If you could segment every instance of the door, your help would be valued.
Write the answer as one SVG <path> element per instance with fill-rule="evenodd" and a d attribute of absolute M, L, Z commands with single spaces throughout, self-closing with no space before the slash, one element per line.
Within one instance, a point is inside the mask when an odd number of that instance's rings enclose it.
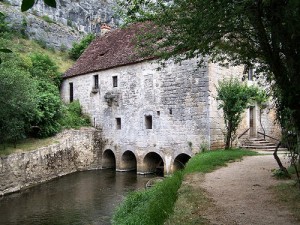
<path fill-rule="evenodd" d="M 251 106 L 249 109 L 249 119 L 250 133 L 250 137 L 256 137 L 256 130 L 255 123 L 256 125 L 255 120 L 255 107 Z"/>

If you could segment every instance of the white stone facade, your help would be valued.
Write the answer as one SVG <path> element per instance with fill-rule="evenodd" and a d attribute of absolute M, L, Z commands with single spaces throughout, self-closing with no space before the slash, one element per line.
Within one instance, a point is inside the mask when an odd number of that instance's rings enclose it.
<path fill-rule="evenodd" d="M 172 171 L 175 158 L 182 153 L 191 156 L 204 148 L 209 149 L 216 149 L 224 146 L 224 135 L 225 129 L 222 110 L 218 110 L 218 103 L 216 99 L 216 88 L 219 80 L 231 77 L 241 77 L 244 68 L 240 67 L 225 68 L 214 64 L 207 64 L 201 68 L 197 67 L 196 59 L 183 62 L 179 65 L 169 61 L 164 69 L 158 70 L 159 65 L 154 61 L 146 61 L 82 75 L 65 78 L 61 90 L 62 99 L 66 102 L 70 102 L 70 83 L 73 83 L 73 100 L 79 100 L 84 112 L 90 116 L 93 125 L 101 129 L 104 137 L 107 141 L 104 149 L 110 149 L 116 157 L 116 168 L 122 170 L 123 156 L 126 151 L 130 151 L 136 156 L 138 173 L 145 171 L 145 157 L 150 151 L 162 156 L 166 174 Z M 238 133 L 242 132 L 249 127 L 249 116 L 247 111 Z"/>

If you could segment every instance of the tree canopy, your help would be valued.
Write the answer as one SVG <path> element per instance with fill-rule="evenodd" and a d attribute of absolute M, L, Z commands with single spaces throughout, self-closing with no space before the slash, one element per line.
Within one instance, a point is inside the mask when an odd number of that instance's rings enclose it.
<path fill-rule="evenodd" d="M 140 44 L 145 45 L 155 43 L 154 48 L 142 48 L 150 51 L 162 59 L 174 58 L 178 61 L 199 56 L 209 56 L 211 61 L 227 64 L 239 65 L 243 64 L 249 66 L 258 65 L 257 70 L 263 73 L 269 82 L 276 87 L 276 98 L 280 96 L 280 101 L 277 101 L 278 112 L 288 107 L 292 112 L 292 117 L 299 132 L 300 129 L 300 84 L 300 60 L 299 56 L 300 48 L 298 42 L 300 38 L 300 0 L 285 0 L 281 1 L 267 0 L 177 0 L 169 1 L 159 0 L 155 1 L 143 0 L 119 0 L 120 11 L 125 23 L 129 23 L 141 21 L 151 21 L 148 26 L 155 27 L 155 31 L 151 30 L 140 39 Z"/>
<path fill-rule="evenodd" d="M 226 79 L 219 82 L 217 89 L 217 98 L 216 98 L 219 102 L 218 108 L 223 110 L 224 116 L 224 120 L 226 128 L 225 143 L 225 148 L 228 149 L 232 146 L 232 142 L 235 138 L 235 135 L 242 118 L 242 114 L 249 105 L 251 103 L 264 99 L 265 93 L 264 91 L 254 86 L 249 86 L 245 83 L 241 83 L 239 80 L 231 78 L 232 79 Z"/>

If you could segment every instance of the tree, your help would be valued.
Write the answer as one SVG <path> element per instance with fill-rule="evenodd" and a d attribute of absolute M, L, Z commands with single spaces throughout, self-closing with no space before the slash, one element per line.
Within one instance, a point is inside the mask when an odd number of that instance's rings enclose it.
<path fill-rule="evenodd" d="M 77 60 L 84 51 L 88 46 L 95 38 L 95 35 L 93 34 L 89 34 L 83 38 L 79 43 L 73 43 L 72 47 L 69 51 L 69 55 L 71 59 L 76 60 Z"/>
<path fill-rule="evenodd" d="M 300 46 L 298 42 L 300 38 L 300 0 L 284 0 L 280 1 L 268 0 L 195 0 L 154 1 L 142 0 L 119 0 L 121 16 L 123 14 L 124 21 L 128 23 L 140 21 L 150 21 L 149 26 L 151 30 L 141 37 L 139 43 L 144 46 L 150 44 L 151 53 L 163 59 L 174 58 L 178 61 L 199 56 L 209 56 L 211 61 L 238 65 L 242 64 L 249 65 L 259 65 L 258 71 L 263 72 L 269 82 L 273 82 L 280 91 L 283 100 L 276 103 L 278 111 L 290 108 L 298 133 L 300 129 L 300 100 Z"/>
<path fill-rule="evenodd" d="M 36 96 L 37 104 L 37 112 L 34 117 L 31 121 L 31 135 L 38 137 L 48 137 L 53 135 L 60 131 L 61 125 L 60 127 L 59 120 L 62 116 L 61 111 L 62 103 L 60 98 L 59 91 L 58 87 L 48 81 L 41 79 L 36 80 L 37 86 L 37 92 Z"/>
<path fill-rule="evenodd" d="M 4 33 L 8 32 L 10 30 L 8 26 L 6 21 L 5 20 L 6 16 L 1 12 L 0 13 L 0 37 L 2 37 Z M 3 46 L 0 46 L 0 52 L 7 53 L 11 53 L 12 51 L 6 48 L 3 48 Z M 2 63 L 2 59 L 0 57 L 0 64 Z"/>
<path fill-rule="evenodd" d="M 19 67 L 19 59 L 16 57 L 12 57 L 11 59 L 7 59 L 1 64 L 0 75 L 0 143 L 7 142 L 14 142 L 16 145 L 16 141 L 25 137 L 26 133 L 30 127 L 30 122 L 34 116 L 37 110 L 36 105 L 36 88 L 35 84 L 31 79 L 30 74 Z"/>
<path fill-rule="evenodd" d="M 32 76 L 37 78 L 40 79 L 45 79 L 52 82 L 57 86 L 59 87 L 61 82 L 61 75 L 58 71 L 58 67 L 54 61 L 47 55 L 40 53 L 33 53 L 29 55 L 30 59 L 31 59 L 32 65 L 29 70 Z"/>
<path fill-rule="evenodd" d="M 36 82 L 36 88 L 37 92 L 36 96 L 37 104 L 37 112 L 31 121 L 31 135 L 38 137 L 46 137 L 51 136 L 55 134 L 59 131 L 61 127 L 59 121 L 61 117 L 62 103 L 60 98 L 59 89 L 61 77 L 58 71 L 58 67 L 52 59 L 47 55 L 39 53 L 33 53 L 29 55 L 32 64 L 29 68 L 32 78 L 32 82 Z"/>
<path fill-rule="evenodd" d="M 217 98 L 220 102 L 218 108 L 223 110 L 224 116 L 224 120 L 226 128 L 225 143 L 225 149 L 232 147 L 232 142 L 234 139 L 235 134 L 239 124 L 242 118 L 242 114 L 251 102 L 254 102 L 256 98 L 261 97 L 260 94 L 263 90 L 260 90 L 256 87 L 252 86 L 248 87 L 247 84 L 241 82 L 236 79 L 230 78 L 232 79 L 220 81 L 217 90 Z"/>

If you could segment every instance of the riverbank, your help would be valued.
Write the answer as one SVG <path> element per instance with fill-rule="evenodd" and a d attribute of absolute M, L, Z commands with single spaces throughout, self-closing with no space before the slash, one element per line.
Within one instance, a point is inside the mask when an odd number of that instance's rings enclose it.
<path fill-rule="evenodd" d="M 242 158 L 244 156 L 256 155 L 256 152 L 234 149 L 236 150 L 228 150 L 212 151 L 199 154 L 193 157 L 188 163 L 186 167 L 183 171 L 176 172 L 173 176 L 166 178 L 164 182 L 159 183 L 153 187 L 145 191 L 134 192 L 130 194 L 117 210 L 113 218 L 113 224 L 121 225 L 124 224 L 141 224 L 146 225 L 159 224 L 163 224 L 166 219 L 172 214 L 174 206 L 178 196 L 178 190 L 182 184 L 183 178 L 189 174 L 198 173 L 208 173 L 221 166 L 223 166 L 228 162 Z"/>
<path fill-rule="evenodd" d="M 227 166 L 206 174 L 194 173 L 186 176 L 179 191 L 178 198 L 175 205 L 174 212 L 165 224 L 176 225 L 183 224 L 187 225 L 196 224 L 202 225 L 219 224 L 251 224 L 256 225 L 265 224 L 276 225 L 287 224 L 291 225 L 299 223 L 300 207 L 299 203 L 300 195 L 299 191 L 296 186 L 290 186 L 294 182 L 290 180 L 277 180 L 272 175 L 272 170 L 279 167 L 271 154 L 264 154 L 250 157 L 246 157 L 241 161 L 231 163 Z M 276 195 L 284 192 L 273 191 L 279 188 L 277 186 L 282 184 L 289 189 L 285 191 L 284 198 L 281 199 Z M 281 160 L 288 166 L 286 157 L 281 153 Z M 291 193 L 294 199 L 288 199 Z"/>
<path fill-rule="evenodd" d="M 78 171 L 97 169 L 101 168 L 102 155 L 101 132 L 93 128 L 82 128 L 79 130 L 66 130 L 54 137 L 56 141 L 48 146 L 39 148 L 35 150 L 27 152 L 20 152 L 0 157 L 0 196 L 18 191 L 43 182 L 68 174 Z"/>

